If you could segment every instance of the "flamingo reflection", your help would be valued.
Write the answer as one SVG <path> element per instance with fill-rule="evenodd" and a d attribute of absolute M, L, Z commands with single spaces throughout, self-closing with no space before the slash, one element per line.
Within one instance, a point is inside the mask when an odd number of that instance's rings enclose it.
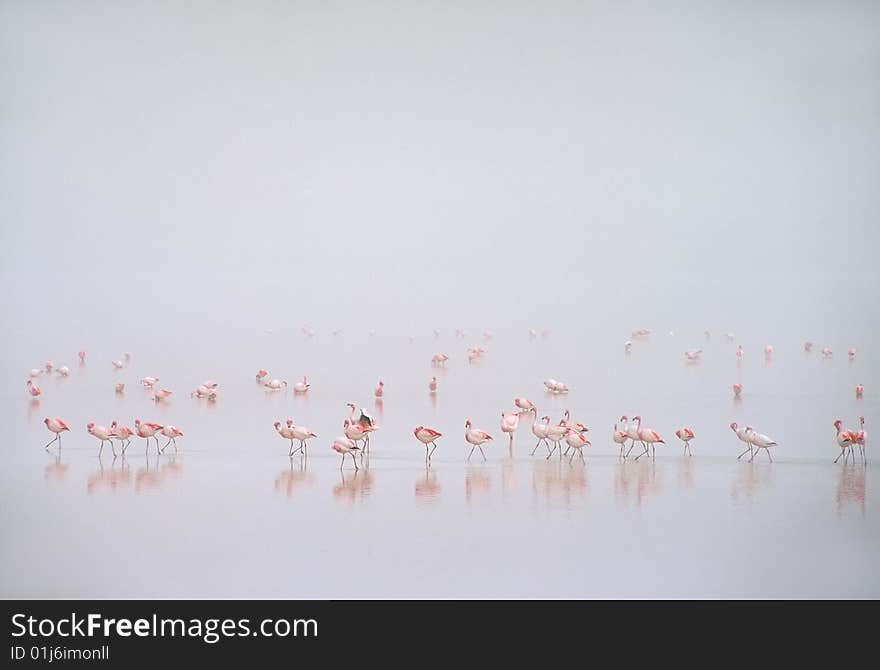
<path fill-rule="evenodd" d="M 45 466 L 44 475 L 46 482 L 60 483 L 65 482 L 69 466 L 61 461 L 61 451 L 55 452 L 55 453 L 51 462 Z"/>
<path fill-rule="evenodd" d="M 552 503 L 561 500 L 565 508 L 571 508 L 573 501 L 585 498 L 588 492 L 589 479 L 586 468 L 573 468 L 556 460 L 539 459 L 541 460 L 533 462 L 532 485 L 533 497 Z"/>
<path fill-rule="evenodd" d="M 844 465 L 839 475 L 836 493 L 837 512 L 840 514 L 844 506 L 849 503 L 858 506 L 864 516 L 865 510 L 866 484 L 866 469 L 852 464 Z"/>
<path fill-rule="evenodd" d="M 468 503 L 473 502 L 474 495 L 481 495 L 491 489 L 491 479 L 487 467 L 478 465 L 476 466 L 470 465 L 467 469 L 465 479 L 465 489 L 466 499 Z"/>
<path fill-rule="evenodd" d="M 435 504 L 439 499 L 441 488 L 437 480 L 436 474 L 430 469 L 426 467 L 424 476 L 416 480 L 415 487 L 416 502 L 424 504 Z"/>
<path fill-rule="evenodd" d="M 120 458 L 113 458 L 109 468 L 105 468 L 102 456 L 98 458 L 98 470 L 89 475 L 87 482 L 87 491 L 88 495 L 107 490 L 114 494 L 118 489 L 126 488 L 131 485 L 131 472 L 124 457 Z"/>
<path fill-rule="evenodd" d="M 361 502 L 371 494 L 375 480 L 375 476 L 373 472 L 365 467 L 353 473 L 352 475 L 350 471 L 340 470 L 341 482 L 334 485 L 333 490 L 334 497 L 338 500 L 352 504 L 357 502 Z"/>
<path fill-rule="evenodd" d="M 617 469 L 615 474 L 614 491 L 618 499 L 628 504 L 631 498 L 635 499 L 636 506 L 641 507 L 644 501 L 650 496 L 658 495 L 661 490 L 660 482 L 657 476 L 657 466 L 655 462 L 641 462 L 627 461 L 616 465 Z"/>
<path fill-rule="evenodd" d="M 274 480 L 274 489 L 277 491 L 283 491 L 287 497 L 292 497 L 295 491 L 306 486 L 311 486 L 314 482 L 314 476 L 306 471 L 307 457 L 303 456 L 299 458 L 291 458 L 289 468 L 281 470 Z"/>

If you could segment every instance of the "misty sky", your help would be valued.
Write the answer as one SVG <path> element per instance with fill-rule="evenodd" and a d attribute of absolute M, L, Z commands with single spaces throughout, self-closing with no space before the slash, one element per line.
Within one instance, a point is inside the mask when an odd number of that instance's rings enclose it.
<path fill-rule="evenodd" d="M 857 333 L 877 324 L 880 203 L 880 2 L 829 2 L 40 2 L 3 0 L 0 4 L 0 221 L 2 305 L 13 339 L 53 320 L 44 307 L 54 305 L 65 328 L 164 332 L 171 322 L 219 325 L 235 319 L 263 326 L 381 328 L 591 326 L 620 329 L 681 323 L 697 327 L 775 318 L 823 323 L 846 318 Z"/>

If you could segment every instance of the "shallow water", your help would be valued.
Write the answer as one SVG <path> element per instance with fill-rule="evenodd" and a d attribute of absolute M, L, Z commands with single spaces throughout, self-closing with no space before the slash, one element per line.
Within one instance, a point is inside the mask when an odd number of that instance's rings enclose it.
<path fill-rule="evenodd" d="M 716 597 L 879 597 L 880 505 L 868 486 L 877 476 L 869 441 L 867 466 L 832 464 L 838 453 L 831 422 L 839 416 L 851 428 L 863 414 L 870 434 L 878 416 L 876 361 L 868 351 L 847 361 L 847 341 L 834 342 L 834 359 L 803 353 L 799 340 L 775 341 L 776 353 L 768 362 L 760 352 L 763 342 L 656 332 L 625 354 L 620 339 L 557 333 L 531 340 L 525 332 L 498 332 L 493 340 L 419 334 L 411 344 L 405 335 L 349 331 L 307 338 L 292 328 L 271 333 L 242 331 L 168 348 L 130 336 L 131 364 L 117 373 L 109 363 L 123 351 L 93 348 L 86 366 L 76 365 L 77 342 L 63 342 L 63 354 L 46 350 L 47 335 L 19 341 L 4 366 L 4 393 L 2 407 L 8 447 L 0 477 L 2 544 L 0 552 L 0 595 L 7 597 Z M 498 427 L 499 413 L 518 395 L 528 395 L 557 421 L 565 407 L 591 428 L 586 464 L 530 453 L 535 444 L 524 415 L 511 452 Z M 185 431 L 178 453 L 145 456 L 143 441 L 135 439 L 124 458 L 96 457 L 97 443 L 84 431 L 87 421 L 132 423 L 137 418 L 175 424 Z M 369 459 L 358 472 L 328 449 L 348 413 L 349 400 L 369 408 L 379 424 Z M 619 462 L 610 434 L 616 416 L 640 415 L 666 438 L 653 460 Z M 727 425 L 732 421 L 751 424 L 779 441 L 771 464 L 763 452 L 751 463 L 736 460 L 740 445 Z M 275 434 L 272 423 L 291 417 L 317 431 L 307 459 L 287 459 L 287 443 Z M 24 393 L 23 379 L 48 356 L 72 369 L 69 379 L 41 378 L 44 394 L 36 403 Z M 306 396 L 267 392 L 253 382 L 259 366 L 292 383 L 305 373 L 314 386 Z M 467 418 L 496 436 L 483 461 L 477 451 L 468 463 L 463 433 Z M 42 449 L 51 436 L 41 423 L 44 416 L 61 416 L 72 426 L 59 455 Z M 429 468 L 411 430 L 419 423 L 444 432 Z M 159 406 L 136 381 L 149 373 L 176 393 Z M 215 404 L 189 397 L 189 391 L 206 378 L 219 380 L 221 395 Z M 692 457 L 686 457 L 672 432 L 684 423 L 696 429 Z M 572 391 L 563 397 L 544 394 L 542 380 L 549 376 L 568 382 Z M 464 350 L 479 341 L 489 350 L 482 362 L 469 364 Z M 686 364 L 682 352 L 698 345 L 705 350 L 700 364 Z M 432 368 L 429 356 L 436 350 L 451 354 L 445 369 Z M 378 407 L 371 392 L 380 377 L 386 382 L 386 398 Z M 741 403 L 730 398 L 734 380 L 745 385 Z M 441 379 L 435 397 L 426 388 L 432 373 Z M 739 367 L 733 352 L 741 341 L 747 354 Z M 858 381 L 869 387 L 861 400 L 852 391 Z M 115 381 L 126 381 L 125 395 L 114 394 Z"/>

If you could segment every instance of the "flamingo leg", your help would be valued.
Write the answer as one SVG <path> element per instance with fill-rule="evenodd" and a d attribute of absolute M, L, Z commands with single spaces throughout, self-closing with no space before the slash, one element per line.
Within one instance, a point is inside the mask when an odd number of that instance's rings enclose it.
<path fill-rule="evenodd" d="M 435 444 L 437 443 L 432 443 L 434 445 L 432 448 L 430 453 L 428 457 L 429 459 L 430 460 L 437 445 Z"/>
<path fill-rule="evenodd" d="M 100 442 L 100 446 L 98 456 L 100 458 L 102 453 L 104 441 L 103 440 Z"/>
<path fill-rule="evenodd" d="M 773 460 L 768 447 L 767 447 L 766 452 L 771 463 L 773 462 Z"/>
<path fill-rule="evenodd" d="M 539 439 L 530 455 L 534 455 L 537 449 L 540 445 L 541 444 L 541 440 Z"/>
<path fill-rule="evenodd" d="M 487 460 L 481 446 L 479 446 L 479 448 L 485 462 Z"/>
<path fill-rule="evenodd" d="M 342 457 L 341 465 L 340 466 L 340 470 L 342 470 L 344 464 L 345 454 L 343 454 Z"/>
<path fill-rule="evenodd" d="M 470 461 L 471 456 L 475 448 L 476 447 L 472 447 L 472 448 L 467 459 L 467 461 Z"/>
<path fill-rule="evenodd" d="M 112 441 L 112 439 L 110 442 L 113 455 L 114 459 L 115 459 L 117 455 L 116 454 L 114 445 Z"/>
<path fill-rule="evenodd" d="M 842 447 L 841 452 L 838 456 L 834 461 L 835 465 L 838 462 L 840 457 L 845 454 L 845 448 L 844 450 Z"/>
<path fill-rule="evenodd" d="M 355 470 L 358 471 L 359 469 L 357 462 L 355 458 L 354 454 L 352 454 L 352 460 L 354 464 Z"/>
<path fill-rule="evenodd" d="M 740 454 L 737 458 L 737 460 L 738 460 L 748 452 L 750 453 L 751 452 L 751 448 L 750 446 Z"/>
<path fill-rule="evenodd" d="M 56 440 L 60 442 L 60 434 L 57 434 L 56 437 L 51 440 L 44 448 L 47 450 Z"/>

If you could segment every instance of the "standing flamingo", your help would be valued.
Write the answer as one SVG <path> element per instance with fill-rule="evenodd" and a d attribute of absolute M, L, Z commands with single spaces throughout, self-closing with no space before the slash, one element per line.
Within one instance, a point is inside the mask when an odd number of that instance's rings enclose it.
<path fill-rule="evenodd" d="M 773 346 L 769 344 L 765 345 L 764 350 L 765 357 L 769 357 L 773 355 L 774 350 Z"/>
<path fill-rule="evenodd" d="M 619 458 L 624 459 L 624 452 L 623 450 L 628 436 L 625 430 L 618 430 L 618 422 L 615 422 L 613 430 L 612 439 L 616 444 L 620 445 Z M 625 416 L 620 419 L 625 422 L 627 419 Z"/>
<path fill-rule="evenodd" d="M 859 398 L 863 397 L 864 389 L 863 385 L 860 382 L 855 388 L 856 397 Z"/>
<path fill-rule="evenodd" d="M 346 455 L 351 454 L 352 459 L 356 472 L 359 468 L 354 453 L 360 450 L 358 446 L 350 439 L 344 436 L 337 436 L 334 441 L 331 448 L 342 455 L 340 470 L 343 468 Z"/>
<path fill-rule="evenodd" d="M 842 429 L 842 421 L 838 418 L 833 424 L 836 430 L 836 440 L 842 451 L 834 461 L 834 464 L 838 462 L 840 457 L 844 456 L 846 462 L 850 452 L 853 456 L 853 462 L 855 459 L 853 449 L 853 445 L 857 438 L 857 434 L 853 431 L 846 430 Z"/>
<path fill-rule="evenodd" d="M 549 417 L 541 417 L 543 422 L 546 418 L 546 423 L 538 423 L 537 410 L 533 408 L 534 416 L 534 420 L 531 429 L 534 436 L 538 438 L 536 445 L 530 455 L 533 455 L 543 441 L 548 450 L 550 454 L 550 447 L 549 447 L 547 430 L 549 423 Z"/>
<path fill-rule="evenodd" d="M 641 425 L 641 416 L 637 416 L 633 418 L 636 423 L 638 436 L 641 443 L 645 445 L 645 449 L 635 460 L 648 453 L 648 447 L 650 447 L 652 452 L 652 459 L 655 459 L 655 444 L 658 443 L 665 444 L 665 442 L 659 434 L 652 429 L 642 428 Z"/>
<path fill-rule="evenodd" d="M 439 365 L 444 365 L 449 358 L 448 354 L 442 353 L 435 353 L 432 357 L 432 364 L 436 366 Z"/>
<path fill-rule="evenodd" d="M 122 450 L 122 454 L 124 455 L 127 448 L 130 444 L 130 439 L 135 433 L 128 427 L 119 425 L 115 419 L 111 424 L 110 428 L 113 435 L 120 443 Z"/>
<path fill-rule="evenodd" d="M 584 433 L 574 428 L 569 427 L 566 432 L 565 439 L 569 449 L 573 449 L 572 454 L 569 458 L 570 465 L 576 452 L 584 463 L 586 463 L 582 448 L 591 444 L 584 434 Z"/>
<path fill-rule="evenodd" d="M 112 363 L 113 367 L 117 370 L 118 370 L 124 367 L 124 363 L 120 360 L 113 360 Z"/>
<path fill-rule="evenodd" d="M 848 351 L 848 356 L 851 360 L 855 358 L 857 351 L 855 348 L 850 348 Z"/>
<path fill-rule="evenodd" d="M 88 433 L 100 440 L 100 447 L 98 455 L 100 457 L 102 453 L 104 442 L 109 442 L 111 445 L 111 450 L 113 451 L 114 457 L 116 456 L 115 449 L 112 442 L 113 434 L 111 430 L 104 426 L 97 425 L 93 422 L 89 422 L 87 425 L 87 429 Z"/>
<path fill-rule="evenodd" d="M 513 412 L 509 413 L 501 412 L 501 420 L 500 425 L 502 432 L 509 434 L 509 447 L 512 453 L 514 434 L 518 427 L 520 415 L 519 412 Z"/>
<path fill-rule="evenodd" d="M 318 437 L 318 435 L 308 428 L 304 426 L 295 425 L 292 419 L 287 419 L 287 425 L 293 432 L 293 438 L 300 441 L 300 449 L 306 456 L 307 448 L 307 440 Z"/>
<path fill-rule="evenodd" d="M 770 453 L 769 448 L 773 446 L 778 446 L 778 443 L 766 435 L 764 434 L 758 433 L 749 425 L 746 430 L 747 430 L 749 442 L 756 448 L 750 460 L 751 463 L 760 448 L 765 449 L 771 462 L 773 462 Z"/>
<path fill-rule="evenodd" d="M 119 382 L 115 384 L 115 392 L 118 394 L 123 394 L 124 392 L 125 387 L 125 383 L 121 382 Z"/>
<path fill-rule="evenodd" d="M 26 385 L 29 393 L 32 397 L 36 397 L 41 395 L 42 391 L 40 387 L 32 382 L 33 381 L 29 380 Z"/>
<path fill-rule="evenodd" d="M 734 396 L 736 397 L 740 397 L 742 392 L 742 384 L 738 383 L 734 383 L 732 389 L 733 387 Z"/>
<path fill-rule="evenodd" d="M 549 425 L 550 416 L 545 416 L 544 419 L 546 419 L 548 423 L 546 430 L 547 434 L 547 441 L 554 443 L 547 457 L 548 460 L 557 448 L 559 448 L 560 458 L 562 457 L 562 452 L 560 442 L 564 439 L 569 427 L 562 423 L 555 425 Z"/>
<path fill-rule="evenodd" d="M 268 370 L 264 369 L 259 369 L 256 374 L 255 378 L 257 382 L 262 382 L 265 377 L 269 374 Z"/>
<path fill-rule="evenodd" d="M 467 442 L 473 445 L 471 450 L 467 459 L 469 461 L 474 450 L 474 449 L 479 448 L 485 462 L 486 458 L 481 445 L 488 441 L 493 440 L 492 436 L 486 432 L 472 427 L 472 422 L 468 419 L 465 425 L 465 438 Z"/>
<path fill-rule="evenodd" d="M 146 449 L 145 453 L 148 453 L 149 445 L 149 439 L 153 437 L 156 441 L 156 448 L 158 454 L 159 452 L 158 438 L 154 435 L 161 430 L 164 426 L 160 424 L 147 422 L 143 422 L 139 419 L 135 419 L 135 433 L 140 437 L 146 439 Z"/>
<path fill-rule="evenodd" d="M 176 439 L 178 437 L 182 437 L 184 434 L 182 430 L 172 425 L 166 425 L 162 428 L 161 432 L 165 437 L 169 438 L 167 442 L 163 446 L 160 453 L 164 453 L 165 447 L 166 449 L 168 445 L 173 443 L 175 451 L 176 453 L 178 450 Z"/>
<path fill-rule="evenodd" d="M 438 381 L 436 376 L 432 376 L 432 378 L 428 385 L 430 393 L 434 393 L 437 391 L 438 385 Z"/>
<path fill-rule="evenodd" d="M 863 462 L 866 464 L 866 453 L 865 449 L 867 437 L 867 434 L 864 428 L 865 421 L 864 416 L 859 416 L 860 430 L 856 433 L 855 440 L 855 444 L 859 446 Z"/>
<path fill-rule="evenodd" d="M 827 347 L 825 347 L 826 348 L 823 348 L 821 354 L 822 352 L 823 357 L 827 358 L 831 358 L 833 356 L 833 352 L 831 348 Z"/>
<path fill-rule="evenodd" d="M 631 441 L 630 447 L 626 452 L 624 456 L 625 460 L 628 457 L 635 445 L 636 441 L 640 441 L 638 430 L 638 426 L 634 419 L 630 422 L 627 417 L 623 416 L 620 420 L 624 422 L 624 429 L 628 437 Z"/>
<path fill-rule="evenodd" d="M 803 346 L 805 352 L 809 352 L 811 351 L 813 346 L 813 342 L 808 340 L 806 341 L 805 341 Z"/>
<path fill-rule="evenodd" d="M 376 431 L 378 427 L 372 417 L 362 408 L 358 409 L 356 404 L 352 403 L 346 403 L 351 410 L 351 423 L 360 426 L 366 437 L 364 447 L 365 452 L 369 454 L 370 448 L 370 433 Z"/>
<path fill-rule="evenodd" d="M 736 352 L 736 356 L 741 359 L 743 356 L 744 352 L 743 347 L 739 345 Z"/>
<path fill-rule="evenodd" d="M 50 360 L 45 363 L 45 370 L 47 373 L 51 373 L 54 369 L 55 365 L 53 361 Z"/>
<path fill-rule="evenodd" d="M 363 440 L 366 446 L 367 431 L 358 424 L 353 422 L 349 419 L 345 419 L 344 424 L 344 432 L 345 436 L 356 444 Z"/>
<path fill-rule="evenodd" d="M 155 384 L 159 381 L 159 378 L 150 376 L 148 376 L 141 379 L 140 382 L 144 387 L 148 389 L 152 389 Z"/>
<path fill-rule="evenodd" d="M 689 445 L 690 440 L 695 437 L 695 433 L 691 428 L 687 427 L 682 427 L 675 431 L 675 435 L 684 443 L 684 450 L 686 454 L 692 455 Z"/>
<path fill-rule="evenodd" d="M 87 352 L 85 351 L 79 351 L 78 354 L 79 359 L 81 364 L 85 364 L 87 356 Z"/>
<path fill-rule="evenodd" d="M 426 463 L 429 463 L 436 447 L 436 440 L 443 434 L 431 428 L 420 425 L 413 430 L 416 439 L 425 444 L 426 454 Z M 428 447 L 429 444 L 433 444 L 433 446 L 429 454 Z"/>
<path fill-rule="evenodd" d="M 289 456 L 293 457 L 294 451 L 293 446 L 295 438 L 293 430 L 290 426 L 290 422 L 285 426 L 279 421 L 275 421 L 274 426 L 278 434 L 284 439 L 289 440 L 290 447 L 289 450 Z"/>
<path fill-rule="evenodd" d="M 374 391 L 374 396 L 377 398 L 382 398 L 384 395 L 384 382 L 380 379 Z"/>
<path fill-rule="evenodd" d="M 162 388 L 154 391 L 153 399 L 157 402 L 162 401 L 169 397 L 173 393 L 170 389 Z"/>
<path fill-rule="evenodd" d="M 731 422 L 730 427 L 734 432 L 739 440 L 743 442 L 747 445 L 747 449 L 742 452 L 737 458 L 738 461 L 747 452 L 751 455 L 753 451 L 752 445 L 748 438 L 748 432 L 747 427 L 739 428 L 737 422 Z"/>
<path fill-rule="evenodd" d="M 55 434 L 55 437 L 44 447 L 48 451 L 49 447 L 56 441 L 58 441 L 58 447 L 61 448 L 61 433 L 70 430 L 67 424 L 61 418 L 47 418 L 44 419 L 44 423 L 49 431 Z"/>

